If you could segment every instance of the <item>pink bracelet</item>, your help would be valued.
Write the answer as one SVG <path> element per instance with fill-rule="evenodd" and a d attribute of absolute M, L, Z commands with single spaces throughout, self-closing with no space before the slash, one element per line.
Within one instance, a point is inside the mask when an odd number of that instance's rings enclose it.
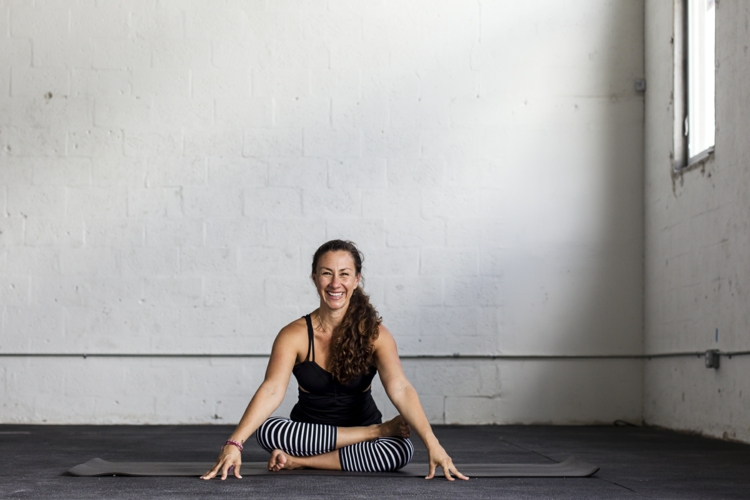
<path fill-rule="evenodd" d="M 232 440 L 227 440 L 223 446 L 222 445 L 222 450 L 225 445 L 230 445 L 230 444 L 235 446 L 242 452 L 244 448 L 243 449 L 243 445 L 240 442 Z"/>

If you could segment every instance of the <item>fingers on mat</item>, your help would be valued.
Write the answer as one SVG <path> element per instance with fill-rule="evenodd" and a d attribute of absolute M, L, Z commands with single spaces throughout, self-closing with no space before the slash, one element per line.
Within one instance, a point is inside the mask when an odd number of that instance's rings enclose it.
<path fill-rule="evenodd" d="M 443 470 L 445 478 L 450 481 L 454 481 L 454 479 L 451 475 L 451 471 L 449 466 L 445 463 L 441 465 L 441 466 Z"/>
<path fill-rule="evenodd" d="M 466 476 L 456 469 L 454 465 L 452 468 L 452 470 L 455 476 L 463 480 L 468 480 L 469 478 L 470 477 Z"/>
<path fill-rule="evenodd" d="M 436 467 L 434 464 L 430 464 L 429 472 L 425 479 L 432 479 L 434 476 Z"/>
<path fill-rule="evenodd" d="M 214 467 L 205 473 L 201 478 L 202 479 L 206 480 L 211 479 L 215 477 L 217 473 L 219 468 L 219 464 L 217 463 Z"/>

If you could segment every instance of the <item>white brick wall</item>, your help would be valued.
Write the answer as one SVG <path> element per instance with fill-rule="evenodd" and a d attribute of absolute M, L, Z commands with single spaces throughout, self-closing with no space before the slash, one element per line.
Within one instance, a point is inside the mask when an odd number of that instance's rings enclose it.
<path fill-rule="evenodd" d="M 670 175 L 675 150 L 674 137 L 676 113 L 672 100 L 676 80 L 671 71 L 674 48 L 669 41 L 674 34 L 672 6 L 655 0 L 646 2 L 649 19 L 654 19 L 647 32 L 648 67 L 646 178 L 645 347 L 647 352 L 700 352 L 710 349 L 732 352 L 750 350 L 749 280 L 750 276 L 750 227 L 746 216 L 750 210 L 748 160 L 750 152 L 746 139 L 750 133 L 750 127 L 745 117 L 750 111 L 748 96 L 750 73 L 745 47 L 750 46 L 750 4 L 742 2 L 718 2 L 716 13 L 716 153 L 704 166 L 673 180 Z M 750 442 L 748 395 L 750 391 L 750 364 L 747 357 L 722 357 L 719 370 L 706 370 L 702 358 L 664 359 L 647 364 L 645 374 L 644 418 L 649 422 L 661 426 Z"/>
<path fill-rule="evenodd" d="M 569 5 L 550 0 L 520 3 L 414 0 L 407 2 L 320 0 L 306 2 L 243 0 L 218 4 L 206 0 L 117 2 L 0 0 L 0 402 L 0 422 L 236 422 L 263 373 L 264 359 L 1 357 L 9 353 L 267 353 L 278 328 L 316 307 L 316 295 L 308 277 L 311 253 L 328 238 L 353 239 L 366 254 L 366 287 L 405 354 L 613 354 L 641 352 L 641 291 L 640 275 L 642 98 L 632 90 L 632 81 L 643 76 L 641 2 L 585 2 Z M 602 377 L 602 363 L 578 361 L 573 364 L 410 360 L 404 364 L 434 422 L 595 422 L 640 416 L 640 364 L 622 361 L 617 382 Z M 555 403 L 527 403 L 548 379 Z M 574 372 L 592 391 L 580 393 L 564 378 Z M 392 415 L 381 387 L 376 389 L 378 401 Z"/>

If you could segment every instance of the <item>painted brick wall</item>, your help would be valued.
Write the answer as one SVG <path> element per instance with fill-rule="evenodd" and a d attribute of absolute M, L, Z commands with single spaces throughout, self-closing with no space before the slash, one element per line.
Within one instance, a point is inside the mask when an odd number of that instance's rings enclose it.
<path fill-rule="evenodd" d="M 365 253 L 366 287 L 405 354 L 630 354 L 642 352 L 642 188 L 643 97 L 634 92 L 633 81 L 643 76 L 643 2 L 558 1 L 370 0 L 252 0 L 26 1 L 0 0 L 0 353 L 216 354 L 269 352 L 274 335 L 285 324 L 317 306 L 308 271 L 313 249 L 331 237 L 355 240 Z M 263 359 L 4 356 L 0 376 L 0 422 L 235 422 L 263 374 Z M 642 375 L 639 361 L 408 361 L 404 362 L 433 422 L 606 422 L 618 418 L 640 420 Z M 376 394 L 387 415 L 394 413 L 378 386 Z"/>
<path fill-rule="evenodd" d="M 675 78 L 672 73 L 673 5 L 657 1 L 648 1 L 647 70 L 650 90 L 647 98 L 646 185 L 646 231 L 645 316 L 647 352 L 701 352 L 711 349 L 733 352 L 750 350 L 750 228 L 749 221 L 750 149 L 747 142 L 750 130 L 746 117 L 750 111 L 750 56 L 747 48 L 750 43 L 750 5 L 744 2 L 716 2 L 716 134 L 715 155 L 702 168 L 687 172 L 673 181 L 671 174 L 675 113 L 672 101 Z M 722 357 L 719 370 L 706 369 L 702 358 L 666 358 L 646 364 L 645 378 L 644 419 L 655 425 L 750 442 L 750 359 L 746 356 Z"/>

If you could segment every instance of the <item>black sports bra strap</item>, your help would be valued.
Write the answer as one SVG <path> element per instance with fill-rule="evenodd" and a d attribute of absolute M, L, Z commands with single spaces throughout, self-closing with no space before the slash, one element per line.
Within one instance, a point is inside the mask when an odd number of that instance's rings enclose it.
<path fill-rule="evenodd" d="M 311 315 L 304 315 L 306 321 L 309 341 L 308 353 L 306 359 L 314 362 L 314 332 L 311 319 Z"/>

